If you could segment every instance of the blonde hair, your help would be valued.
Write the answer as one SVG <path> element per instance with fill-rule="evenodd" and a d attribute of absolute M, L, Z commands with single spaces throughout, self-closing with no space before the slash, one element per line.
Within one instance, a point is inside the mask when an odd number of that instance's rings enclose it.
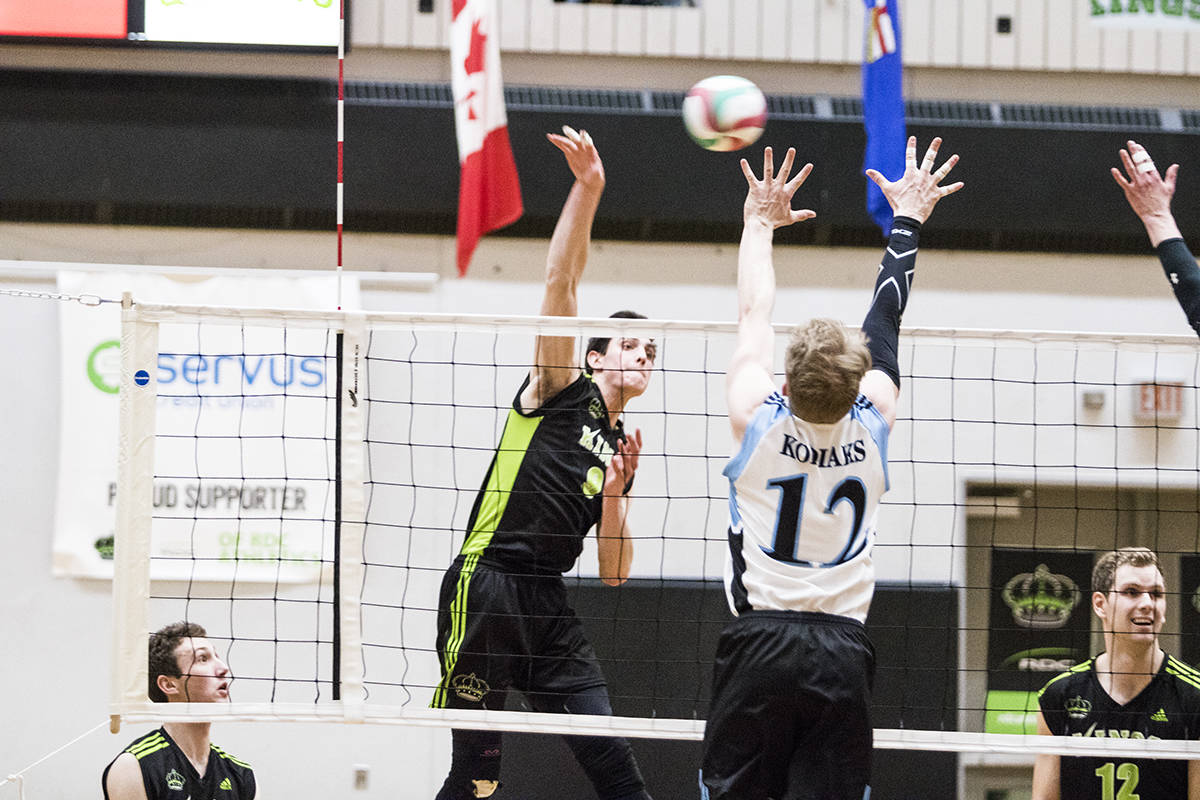
<path fill-rule="evenodd" d="M 1127 565 L 1136 567 L 1153 566 L 1162 573 L 1156 555 L 1152 550 L 1144 547 L 1133 546 L 1107 552 L 1097 561 L 1092 574 L 1092 591 L 1106 594 L 1114 588 L 1116 574 L 1119 568 Z"/>
<path fill-rule="evenodd" d="M 852 332 L 839 322 L 829 319 L 813 319 L 805 325 L 793 329 L 786 352 L 785 365 L 789 404 L 793 414 L 809 422 L 820 423 L 835 423 L 848 412 L 858 396 L 860 380 L 873 365 L 865 337 L 861 332 Z"/>

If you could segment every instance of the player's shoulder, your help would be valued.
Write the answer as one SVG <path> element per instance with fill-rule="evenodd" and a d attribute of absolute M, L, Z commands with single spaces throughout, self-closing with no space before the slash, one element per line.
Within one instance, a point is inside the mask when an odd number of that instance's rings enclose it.
<path fill-rule="evenodd" d="M 232 767 L 247 771 L 252 771 L 252 766 L 247 762 L 226 751 L 214 743 L 210 743 L 210 748 L 213 754 L 227 764 Z"/>
<path fill-rule="evenodd" d="M 1200 711 L 1200 671 L 1180 660 L 1168 654 L 1165 659 L 1163 668 L 1166 675 L 1172 680 L 1182 697 L 1186 698 L 1195 710 Z"/>
<path fill-rule="evenodd" d="M 143 735 L 135 740 L 122 752 L 130 754 L 140 761 L 145 758 L 170 747 L 172 743 L 163 730 L 160 728 Z"/>
<path fill-rule="evenodd" d="M 1038 694 L 1039 698 L 1047 698 L 1071 690 L 1076 690 L 1090 680 L 1090 674 L 1094 671 L 1095 659 L 1088 659 L 1053 677 L 1042 687 Z"/>

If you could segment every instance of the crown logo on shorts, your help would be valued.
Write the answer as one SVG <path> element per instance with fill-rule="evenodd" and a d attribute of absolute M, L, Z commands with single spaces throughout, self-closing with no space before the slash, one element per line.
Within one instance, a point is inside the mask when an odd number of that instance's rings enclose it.
<path fill-rule="evenodd" d="M 1066 701 L 1065 706 L 1066 711 L 1069 717 L 1073 719 L 1083 719 L 1091 712 L 1092 704 L 1081 696 L 1077 696 Z"/>
<path fill-rule="evenodd" d="M 177 771 L 173 769 L 165 775 L 166 784 L 170 790 L 181 791 L 186 779 Z"/>
<path fill-rule="evenodd" d="M 1193 606 L 1197 612 L 1200 612 L 1200 586 L 1198 586 L 1196 590 L 1193 594 L 1191 600 Z"/>
<path fill-rule="evenodd" d="M 483 680 L 478 678 L 472 673 L 468 675 L 457 675 L 452 682 L 452 687 L 457 695 L 462 699 L 477 702 L 481 701 L 490 689 L 489 685 Z"/>
<path fill-rule="evenodd" d="M 1036 629 L 1049 629 L 1062 627 L 1067 622 L 1074 607 L 1080 603 L 1081 594 L 1077 585 L 1066 575 L 1051 573 L 1045 564 L 1039 564 L 1033 572 L 1018 574 L 1008 581 L 1002 592 L 1002 598 L 1012 611 L 1014 619 L 1019 626 Z"/>

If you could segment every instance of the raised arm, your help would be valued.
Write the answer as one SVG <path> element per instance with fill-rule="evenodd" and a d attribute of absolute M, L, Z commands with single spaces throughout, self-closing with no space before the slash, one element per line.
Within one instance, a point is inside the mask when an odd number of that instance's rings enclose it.
<path fill-rule="evenodd" d="M 963 182 L 939 186 L 960 158 L 953 154 L 935 172 L 933 168 L 942 141 L 939 136 L 933 139 L 920 165 L 916 162 L 916 136 L 908 139 L 905 174 L 893 183 L 872 168 L 866 171 L 867 176 L 877 184 L 893 209 L 894 219 L 877 278 L 872 302 L 862 326 L 867 336 L 873 365 L 860 381 L 860 391 L 875 405 L 890 427 L 894 424 L 900 388 L 898 357 L 898 339 L 902 315 L 906 305 L 913 276 L 921 226 L 928 218 L 940 199 L 961 189 Z"/>
<path fill-rule="evenodd" d="M 578 283 L 586 265 L 593 221 L 605 184 L 603 164 L 591 138 L 586 131 L 577 132 L 564 125 L 563 135 L 547 134 L 547 138 L 564 154 L 575 179 L 551 238 L 547 261 L 544 296 L 540 312 L 544 316 L 576 316 Z M 522 405 L 526 411 L 535 410 L 577 378 L 576 339 L 569 336 L 539 336 L 536 340 L 533 366 L 529 384 L 522 395 Z"/>
<path fill-rule="evenodd" d="M 1128 202 L 1145 227 L 1151 244 L 1155 248 L 1176 297 L 1192 328 L 1200 335 L 1200 268 L 1185 243 L 1170 209 L 1171 201 L 1175 190 L 1179 164 L 1171 164 L 1161 177 L 1149 153 L 1137 142 L 1130 140 L 1119 153 L 1125 173 L 1114 167 L 1110 170 L 1114 179 L 1122 189 Z"/>
<path fill-rule="evenodd" d="M 727 374 L 727 403 L 734 440 L 740 444 L 745 429 L 760 404 L 774 390 L 773 371 L 774 338 L 771 320 L 775 294 L 775 276 L 772 255 L 774 229 L 815 217 L 811 209 L 792 210 L 792 197 L 811 172 L 812 164 L 808 163 L 789 181 L 789 175 L 795 159 L 795 148 L 789 148 L 777 175 L 774 171 L 772 148 L 766 147 L 763 156 L 763 179 L 756 178 L 745 158 L 740 163 L 749 186 L 743 210 L 744 226 L 738 254 L 738 330 L 737 343 Z"/>

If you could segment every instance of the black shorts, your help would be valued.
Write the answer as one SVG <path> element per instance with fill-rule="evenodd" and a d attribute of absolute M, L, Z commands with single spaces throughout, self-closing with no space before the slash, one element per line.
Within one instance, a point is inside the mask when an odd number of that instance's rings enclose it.
<path fill-rule="evenodd" d="M 861 800 L 869 784 L 872 747 L 869 701 L 874 672 L 874 651 L 863 625 L 850 618 L 817 613 L 748 611 L 723 629 L 716 653 L 712 699 L 704 739 L 701 775 L 702 787 L 710 799 L 763 800 L 768 797 L 777 800 Z"/>
<path fill-rule="evenodd" d="M 434 708 L 503 708 L 507 688 L 513 687 L 529 695 L 538 695 L 538 706 L 553 705 L 553 698 L 606 685 L 593 648 L 584 635 L 581 623 L 567 601 L 565 584 L 559 575 L 516 575 L 479 563 L 477 557 L 459 557 L 446 573 L 441 586 L 438 615 L 437 650 L 443 673 L 431 704 Z"/>

